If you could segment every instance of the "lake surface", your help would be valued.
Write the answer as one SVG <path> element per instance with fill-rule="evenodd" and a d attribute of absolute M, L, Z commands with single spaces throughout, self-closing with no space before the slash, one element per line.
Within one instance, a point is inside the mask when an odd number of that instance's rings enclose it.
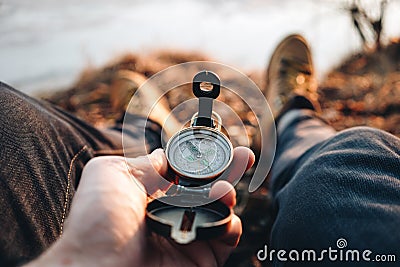
<path fill-rule="evenodd" d="M 218 61 L 235 67 L 241 70 L 264 69 L 275 46 L 285 35 L 295 32 L 302 33 L 311 43 L 317 68 L 320 75 L 339 63 L 343 57 L 360 49 L 360 40 L 352 25 L 350 17 L 343 9 L 345 1 L 291 0 L 233 0 L 229 1 L 215 0 L 149 0 L 143 1 L 133 0 L 71 0 L 62 2 L 51 0 L 0 0 L 0 79 L 27 93 L 31 94 L 40 89 L 50 90 L 70 85 L 75 80 L 82 69 L 88 66 L 99 66 L 126 52 L 141 53 L 148 53 L 155 50 L 168 48 L 201 51 Z M 400 36 L 400 1 L 392 1 L 388 6 L 385 24 L 385 37 Z"/>

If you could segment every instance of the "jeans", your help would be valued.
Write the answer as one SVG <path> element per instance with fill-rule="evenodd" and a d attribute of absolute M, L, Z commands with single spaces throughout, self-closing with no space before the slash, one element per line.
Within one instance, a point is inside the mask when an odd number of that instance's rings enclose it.
<path fill-rule="evenodd" d="M 64 222 L 69 210 L 71 201 L 77 188 L 83 167 L 92 158 L 98 155 L 122 153 L 120 128 L 109 132 L 107 135 L 49 103 L 36 100 L 25 95 L 0 82 L 0 237 L 0 266 L 16 266 L 35 258 L 47 248 L 62 234 Z M 147 121 L 143 118 L 137 117 L 136 123 L 146 123 L 146 139 L 149 151 L 161 146 L 160 138 L 161 130 L 157 124 Z M 144 135 L 134 131 L 138 128 L 133 125 L 128 130 L 131 144 L 143 143 Z"/>
<path fill-rule="evenodd" d="M 276 157 L 272 168 L 271 186 L 276 214 L 271 236 L 271 249 L 287 251 L 285 256 L 278 260 L 276 254 L 272 257 L 274 266 L 314 266 L 313 260 L 300 262 L 296 257 L 296 252 L 292 252 L 292 261 L 288 254 L 292 250 L 299 250 L 301 259 L 302 250 L 316 250 L 318 259 L 322 256 L 318 253 L 325 249 L 328 250 L 322 258 L 323 262 L 320 266 L 375 266 L 375 254 L 395 255 L 398 263 L 384 264 L 382 266 L 400 266 L 400 139 L 383 131 L 366 127 L 357 127 L 336 133 L 332 128 L 316 117 L 312 110 L 291 110 L 283 116 L 277 127 L 278 141 Z M 360 261 L 346 262 L 346 250 L 359 250 Z M 371 262 L 362 259 L 362 253 L 365 249 L 373 252 L 367 256 Z M 337 260 L 333 261 L 335 253 L 329 258 L 329 246 L 333 250 L 337 250 Z M 347 253 L 348 259 L 352 258 L 351 253 Z M 340 252 L 343 256 L 340 262 Z M 305 258 L 309 259 L 306 252 Z"/>

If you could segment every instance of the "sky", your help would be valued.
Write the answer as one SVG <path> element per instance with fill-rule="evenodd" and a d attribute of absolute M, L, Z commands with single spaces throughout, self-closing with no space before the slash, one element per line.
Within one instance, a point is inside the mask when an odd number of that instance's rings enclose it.
<path fill-rule="evenodd" d="M 200 51 L 221 63 L 229 65 L 244 71 L 263 70 L 275 47 L 283 37 L 291 33 L 301 33 L 309 40 L 314 54 L 314 60 L 319 76 L 338 64 L 343 58 L 361 49 L 361 41 L 353 27 L 349 14 L 343 10 L 347 0 L 232 0 L 228 1 L 218 0 L 73 0 L 66 1 L 39 0 L 0 0 L 0 79 L 26 93 L 32 94 L 40 90 L 53 90 L 71 85 L 75 81 L 82 70 L 88 66 L 99 67 L 125 53 L 145 54 L 160 49 L 182 49 L 188 51 Z M 400 35 L 400 0 L 393 0 L 389 3 L 385 17 L 384 34 L 386 39 Z M 377 1 L 371 0 L 363 0 L 373 8 Z"/>

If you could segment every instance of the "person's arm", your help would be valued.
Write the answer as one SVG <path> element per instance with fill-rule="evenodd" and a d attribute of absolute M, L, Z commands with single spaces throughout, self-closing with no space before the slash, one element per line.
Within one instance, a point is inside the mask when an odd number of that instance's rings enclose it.
<path fill-rule="evenodd" d="M 137 181 L 133 181 L 127 169 L 125 159 L 121 157 L 101 157 L 93 159 L 85 166 L 78 189 L 72 203 L 71 209 L 65 225 L 63 236 L 38 258 L 26 265 L 26 267 L 67 266 L 83 266 L 87 267 L 118 266 L 219 266 L 223 264 L 236 245 L 241 234 L 241 223 L 238 217 L 234 215 L 228 234 L 218 239 L 210 241 L 196 241 L 188 245 L 179 245 L 162 237 L 147 232 L 145 221 L 145 210 L 147 203 L 147 198 L 145 190 L 139 181 L 146 179 L 153 179 L 157 174 L 165 175 L 167 164 L 163 150 L 157 150 L 146 157 L 142 157 L 129 161 L 131 173 Z M 235 193 L 232 186 L 226 182 L 222 181 L 215 184 L 211 191 L 211 197 L 218 195 L 220 191 L 229 192 L 221 199 L 232 208 L 235 203 Z M 241 148 L 235 150 L 234 164 L 247 164 L 244 168 L 248 168 L 254 163 L 254 156 L 249 149 Z"/>

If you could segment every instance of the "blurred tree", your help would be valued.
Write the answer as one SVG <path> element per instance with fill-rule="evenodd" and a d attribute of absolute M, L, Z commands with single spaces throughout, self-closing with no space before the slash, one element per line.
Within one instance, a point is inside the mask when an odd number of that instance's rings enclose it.
<path fill-rule="evenodd" d="M 353 23 L 359 34 L 362 40 L 364 47 L 369 48 L 374 48 L 380 50 L 382 46 L 382 39 L 383 21 L 385 10 L 388 0 L 379 0 L 375 1 L 376 6 L 370 4 L 369 6 L 365 6 L 366 1 L 352 0 L 350 6 L 346 9 L 350 12 Z"/>

